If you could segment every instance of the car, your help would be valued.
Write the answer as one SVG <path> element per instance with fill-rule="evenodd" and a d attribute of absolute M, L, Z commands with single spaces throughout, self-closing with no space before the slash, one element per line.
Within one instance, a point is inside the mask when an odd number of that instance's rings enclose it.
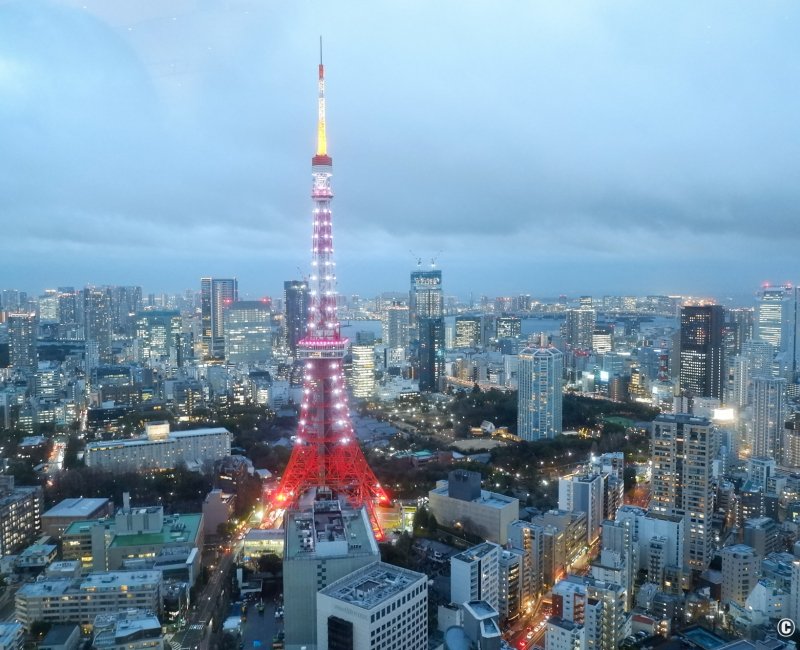
<path fill-rule="evenodd" d="M 532 639 L 535 634 L 536 633 L 532 630 L 527 633 L 526 638 L 528 640 Z"/>

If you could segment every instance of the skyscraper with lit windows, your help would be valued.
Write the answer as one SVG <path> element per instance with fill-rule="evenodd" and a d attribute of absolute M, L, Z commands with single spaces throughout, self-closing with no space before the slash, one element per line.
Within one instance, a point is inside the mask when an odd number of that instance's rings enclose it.
<path fill-rule="evenodd" d="M 563 354 L 554 347 L 525 348 L 519 355 L 518 370 L 518 436 L 528 441 L 551 438 L 562 433 L 563 375 Z"/>
<path fill-rule="evenodd" d="M 721 400 L 724 383 L 724 341 L 723 337 L 724 319 L 724 308 L 715 304 L 701 306 L 686 306 L 681 309 L 680 332 L 680 357 L 679 376 L 680 388 L 683 393 L 692 397 L 713 397 Z"/>

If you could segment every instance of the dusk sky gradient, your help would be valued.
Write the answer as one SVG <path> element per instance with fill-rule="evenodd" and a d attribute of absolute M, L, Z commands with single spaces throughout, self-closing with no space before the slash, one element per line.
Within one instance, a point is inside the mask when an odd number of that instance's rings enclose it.
<path fill-rule="evenodd" d="M 0 287 L 36 292 L 59 285 L 140 284 L 149 292 L 198 289 L 200 276 L 238 277 L 242 296 L 280 295 L 283 280 L 296 278 L 309 267 L 311 222 L 310 165 L 315 139 L 317 42 L 323 35 L 327 82 L 329 150 L 334 160 L 334 228 L 340 292 L 370 296 L 382 291 L 405 291 L 417 256 L 442 268 L 446 294 L 512 295 L 689 293 L 722 296 L 752 294 L 763 281 L 800 281 L 800 7 L 797 2 L 580 2 L 348 1 L 266 2 L 262 0 L 94 0 L 53 2 L 0 0 Z"/>

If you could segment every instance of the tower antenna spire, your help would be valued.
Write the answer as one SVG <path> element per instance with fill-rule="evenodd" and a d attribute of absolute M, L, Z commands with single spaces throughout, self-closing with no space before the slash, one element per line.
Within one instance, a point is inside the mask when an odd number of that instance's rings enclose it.
<path fill-rule="evenodd" d="M 324 70 L 322 59 L 322 36 L 320 36 L 320 56 L 318 86 L 318 115 L 317 138 L 317 147 L 316 156 L 327 156 L 326 120 L 325 117 L 325 93 Z"/>

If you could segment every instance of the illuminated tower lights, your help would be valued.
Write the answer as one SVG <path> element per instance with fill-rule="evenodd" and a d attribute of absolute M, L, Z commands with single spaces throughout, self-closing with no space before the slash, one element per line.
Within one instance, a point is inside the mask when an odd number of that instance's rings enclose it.
<path fill-rule="evenodd" d="M 345 498 L 355 507 L 366 506 L 377 538 L 382 537 L 375 510 L 376 503 L 389 501 L 361 451 L 349 417 L 342 361 L 349 341 L 342 337 L 336 307 L 336 284 L 330 201 L 333 195 L 331 188 L 332 160 L 327 151 L 325 116 L 324 69 L 320 61 L 318 84 L 317 152 L 312 159 L 312 195 L 313 203 L 312 268 L 308 283 L 309 298 L 306 336 L 298 342 L 297 354 L 304 366 L 303 391 L 297 435 L 290 459 L 275 496 L 275 503 L 282 507 L 295 507 L 302 495 L 311 488 L 326 488 Z"/>

